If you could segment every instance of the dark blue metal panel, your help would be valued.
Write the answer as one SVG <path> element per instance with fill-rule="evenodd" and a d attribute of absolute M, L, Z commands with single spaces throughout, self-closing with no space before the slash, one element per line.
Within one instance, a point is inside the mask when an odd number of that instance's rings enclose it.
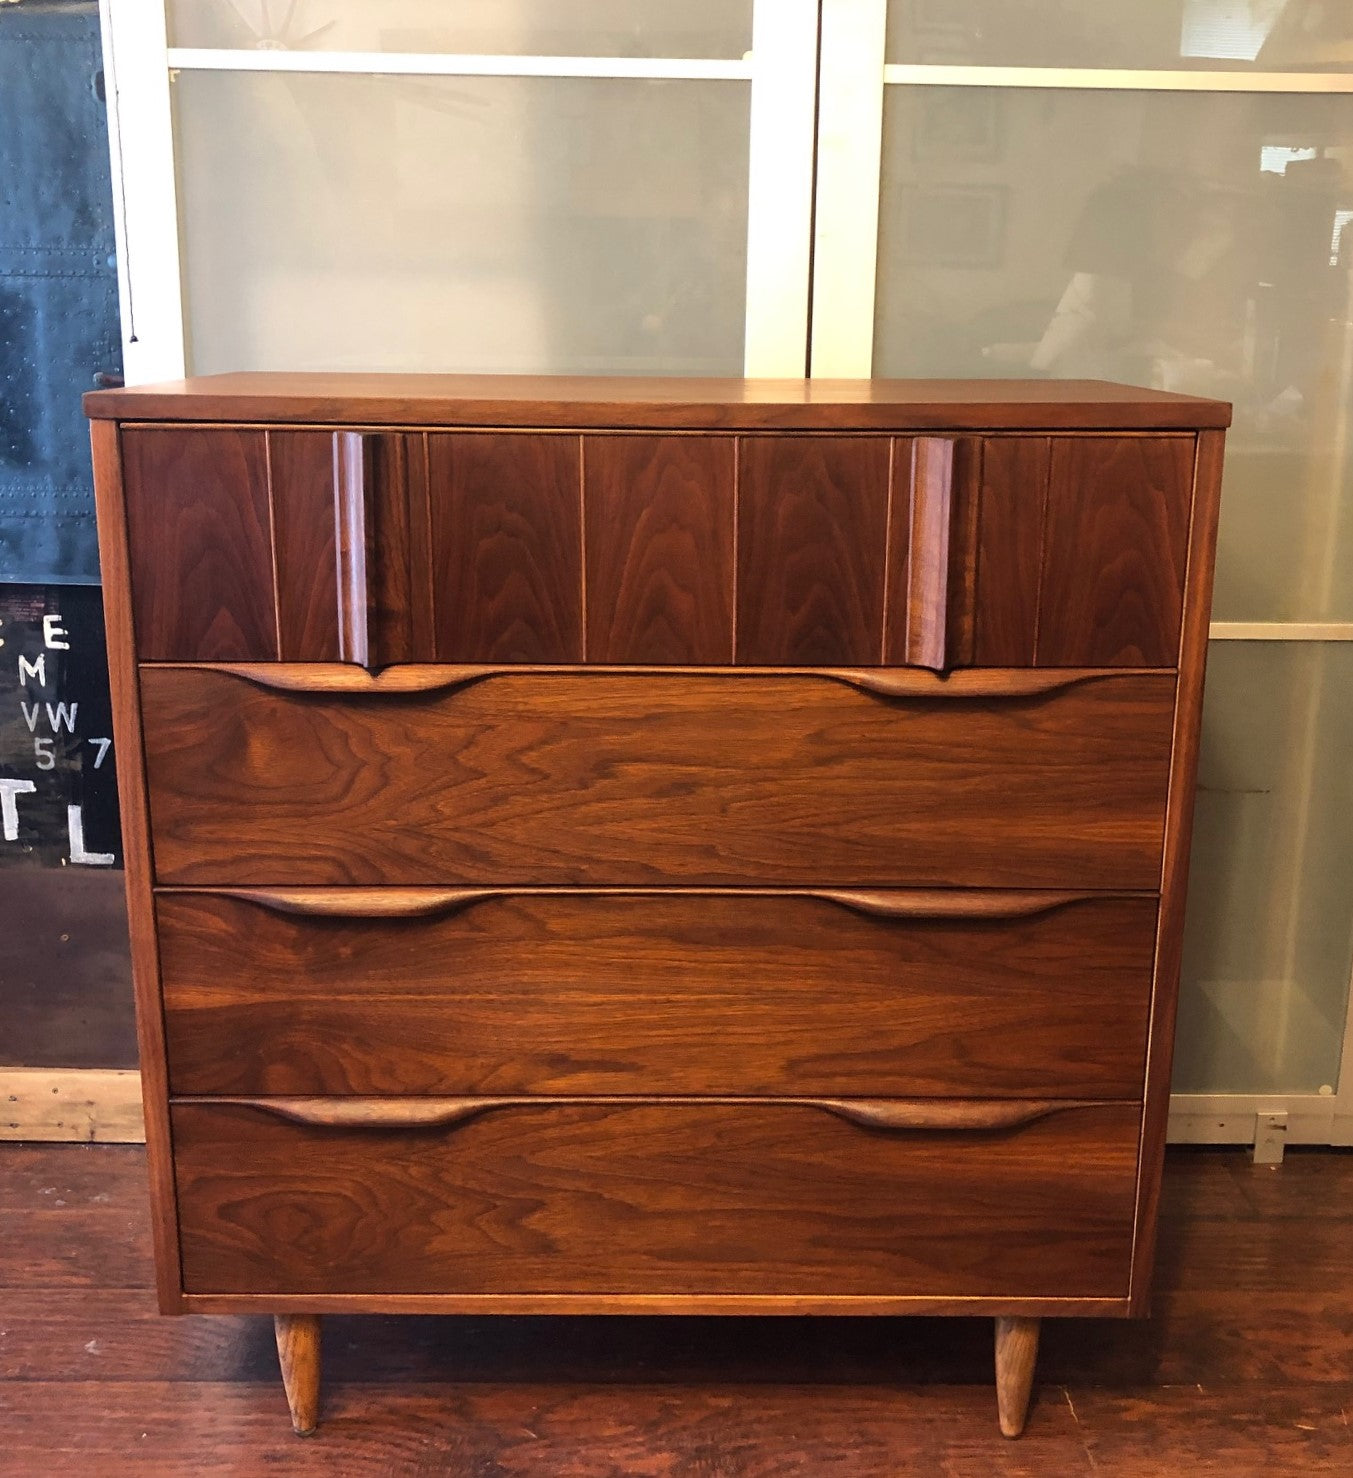
<path fill-rule="evenodd" d="M 131 1066 L 135 1058 L 106 670 L 98 589 L 98 572 L 88 435 L 79 400 L 97 372 L 120 372 L 114 240 L 97 7 L 93 0 L 0 2 L 0 793 L 0 1062 L 69 1066 Z"/>
<path fill-rule="evenodd" d="M 98 583 L 98 567 L 87 431 L 79 399 L 97 372 L 121 373 L 113 220 L 97 5 L 91 0 L 35 0 L 15 5 L 0 4 L 0 582 Z"/>

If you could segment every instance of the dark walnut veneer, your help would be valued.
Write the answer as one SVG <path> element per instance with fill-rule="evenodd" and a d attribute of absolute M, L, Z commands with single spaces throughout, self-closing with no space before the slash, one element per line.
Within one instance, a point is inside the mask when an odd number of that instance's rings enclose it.
<path fill-rule="evenodd" d="M 234 375 L 90 395 L 162 1309 L 272 1313 L 295 1428 L 318 1422 L 320 1314 L 335 1311 L 982 1313 L 995 1318 L 1001 1429 L 1022 1429 L 1042 1316 L 1146 1312 L 1164 1133 L 1226 405 L 1096 383 L 623 381 L 404 376 Z"/>

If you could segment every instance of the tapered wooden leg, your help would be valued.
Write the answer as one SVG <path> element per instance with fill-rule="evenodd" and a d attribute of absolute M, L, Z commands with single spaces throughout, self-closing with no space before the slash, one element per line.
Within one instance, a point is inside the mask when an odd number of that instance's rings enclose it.
<path fill-rule="evenodd" d="M 275 1333 L 282 1378 L 291 1414 L 294 1432 L 305 1437 L 315 1431 L 318 1419 L 320 1383 L 320 1320 L 317 1315 L 274 1315 Z"/>
<path fill-rule="evenodd" d="M 1008 1437 L 1018 1437 L 1024 1429 L 1038 1349 L 1040 1326 L 1039 1318 L 1017 1317 L 996 1317 L 995 1322 L 995 1364 L 999 1419 L 1002 1433 Z"/>

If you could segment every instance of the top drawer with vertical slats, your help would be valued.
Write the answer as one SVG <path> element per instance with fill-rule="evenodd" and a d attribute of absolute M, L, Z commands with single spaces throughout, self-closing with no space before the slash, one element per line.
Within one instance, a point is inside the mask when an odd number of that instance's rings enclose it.
<path fill-rule="evenodd" d="M 1188 434 L 938 435 L 516 431 L 356 431 L 294 428 L 131 426 L 123 432 L 136 638 L 143 661 L 353 661 L 376 669 L 397 662 L 822 666 L 1172 666 L 1176 663 L 1195 437 Z"/>

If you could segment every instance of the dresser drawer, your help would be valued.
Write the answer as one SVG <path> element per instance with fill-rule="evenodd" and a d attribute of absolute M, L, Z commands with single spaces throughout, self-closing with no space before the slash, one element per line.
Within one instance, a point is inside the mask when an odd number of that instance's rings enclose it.
<path fill-rule="evenodd" d="M 575 663 L 992 666 L 1173 666 L 1177 658 L 1196 438 L 1191 434 L 843 434 L 623 433 L 612 428 L 539 430 L 389 430 L 253 425 L 127 427 L 122 438 L 137 645 L 143 660 L 424 661 Z M 361 561 L 347 561 L 353 531 L 361 531 Z"/>
<path fill-rule="evenodd" d="M 246 1105 L 178 1103 L 171 1110 L 185 1290 L 191 1293 L 667 1293 L 920 1295 L 982 1297 L 1122 1297 L 1128 1288 L 1140 1107 L 1126 1104 L 1061 1107 L 1013 1103 L 977 1105 L 845 1103 L 510 1103 L 485 1110 L 436 1101 L 309 1100 L 273 1102 L 302 1117 L 361 1113 L 450 1119 L 417 1127 L 316 1126 Z M 911 1129 L 882 1125 L 920 1122 L 999 1122 L 1007 1127 Z"/>
<path fill-rule="evenodd" d="M 184 884 L 893 885 L 1150 889 L 1158 888 L 1174 699 L 1172 674 L 1068 675 L 1028 672 L 803 674 L 392 668 L 375 679 L 359 668 L 274 665 L 240 669 L 165 665 L 141 669 L 154 862 L 159 882 Z"/>
<path fill-rule="evenodd" d="M 1154 897 L 877 892 L 827 894 L 280 890 L 269 893 L 160 892 L 157 903 L 170 1085 L 178 1094 L 765 1094 L 1134 1097 L 1141 1093 L 1156 916 Z"/>

